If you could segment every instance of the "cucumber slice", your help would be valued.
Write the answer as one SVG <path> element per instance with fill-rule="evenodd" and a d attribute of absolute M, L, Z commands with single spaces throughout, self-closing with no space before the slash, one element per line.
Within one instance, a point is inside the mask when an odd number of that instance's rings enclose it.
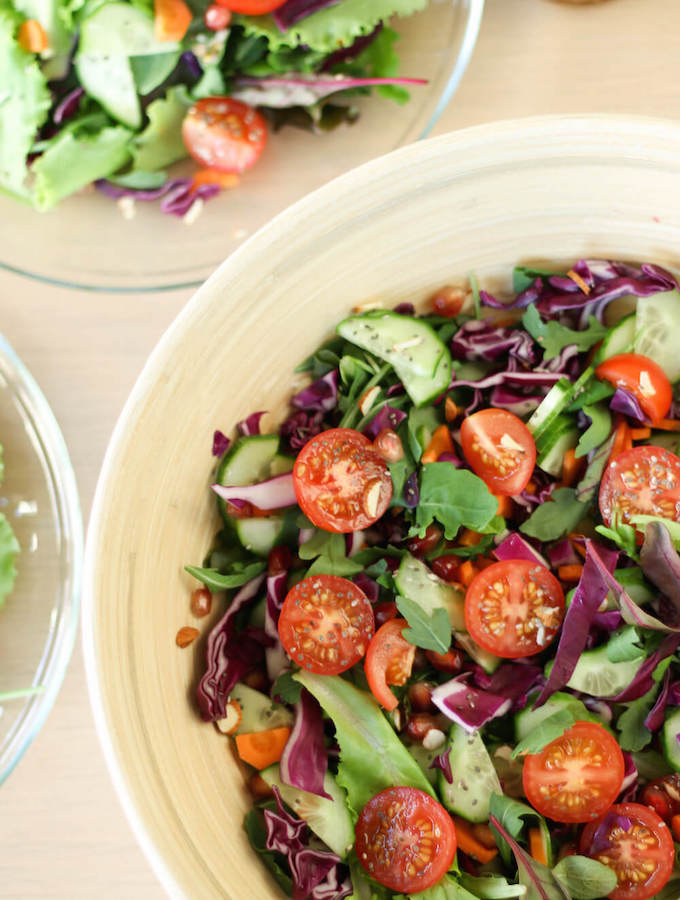
<path fill-rule="evenodd" d="M 333 852 L 344 858 L 354 845 L 355 835 L 344 793 L 331 773 L 327 772 L 324 779 L 324 790 L 333 799 L 328 799 L 286 784 L 282 783 L 278 764 L 274 765 L 260 772 L 260 776 L 271 786 L 277 786 L 284 802 L 301 818 L 306 821 L 309 826 Z"/>
<path fill-rule="evenodd" d="M 610 330 L 603 340 L 595 358 L 595 363 L 598 364 L 606 359 L 619 354 L 632 351 L 634 343 L 636 330 L 636 317 L 635 313 L 631 313 L 623 318 L 615 325 Z"/>
<path fill-rule="evenodd" d="M 601 723 L 599 718 L 587 710 L 575 696 L 564 692 L 556 692 L 540 707 L 536 709 L 531 708 L 536 695 L 530 697 L 525 708 L 516 715 L 514 721 L 515 736 L 517 744 L 530 734 L 547 718 L 561 708 L 573 706 L 578 712 L 578 719 Z"/>
<path fill-rule="evenodd" d="M 416 406 L 423 406 L 441 395 L 448 387 L 451 380 L 452 365 L 449 350 L 430 326 L 421 320 L 387 311 L 375 310 L 346 319 L 337 326 L 337 331 L 342 337 L 391 364 L 404 385 L 406 391 Z"/>
<path fill-rule="evenodd" d="M 676 709 L 667 715 L 664 724 L 662 734 L 662 743 L 664 755 L 668 763 L 675 771 L 680 772 L 680 742 L 677 737 L 680 733 L 680 709 Z"/>
<path fill-rule="evenodd" d="M 680 355 L 677 350 L 680 340 L 680 292 L 673 290 L 644 297 L 638 298 L 635 317 L 636 336 L 634 346 L 635 352 L 652 358 L 666 373 L 670 381 L 674 382 L 680 378 Z"/>
<path fill-rule="evenodd" d="M 158 41 L 155 36 L 153 16 L 137 6 L 124 2 L 106 2 L 90 15 L 86 15 L 80 24 L 79 49 L 82 53 L 108 57 L 119 56 L 123 57 L 162 54 L 167 54 L 180 49 L 180 45 L 173 41 Z"/>
<path fill-rule="evenodd" d="M 418 764 L 422 770 L 424 775 L 433 786 L 437 785 L 439 769 L 430 767 L 434 760 L 442 751 L 441 747 L 434 750 L 428 750 L 420 743 L 414 743 L 405 746 L 408 751 Z"/>
<path fill-rule="evenodd" d="M 554 476 L 559 476 L 563 468 L 565 454 L 569 449 L 573 449 L 578 442 L 580 435 L 579 431 L 573 427 L 572 421 L 565 421 L 557 431 L 544 434 L 541 440 L 541 448 L 537 445 L 538 454 L 537 459 L 537 465 L 546 472 Z"/>
<path fill-rule="evenodd" d="M 291 711 L 287 707 L 276 703 L 268 696 L 242 683 L 238 682 L 231 691 L 230 698 L 237 701 L 241 707 L 242 719 L 235 734 L 253 733 L 279 727 L 292 726 L 294 717 Z"/>
<path fill-rule="evenodd" d="M 239 540 L 245 549 L 259 556 L 266 557 L 271 549 L 278 543 L 285 529 L 285 521 L 284 516 L 275 515 L 270 517 L 235 520 L 234 527 Z"/>
<path fill-rule="evenodd" d="M 86 93 L 95 99 L 117 120 L 133 129 L 140 128 L 142 120 L 141 107 L 128 56 L 107 56 L 79 51 L 74 62 L 79 80 Z"/>
<path fill-rule="evenodd" d="M 257 483 L 292 470 L 294 459 L 278 453 L 279 439 L 277 435 L 255 435 L 238 438 L 220 461 L 215 478 L 217 483 L 227 486 L 239 486 Z M 217 498 L 218 507 L 227 525 L 247 520 L 234 520 L 227 512 L 227 506 L 224 500 Z M 266 542 L 265 538 L 257 539 L 257 535 L 267 530 L 255 528 L 255 537 L 248 528 L 244 540 L 256 542 L 260 545 Z"/>
<path fill-rule="evenodd" d="M 450 785 L 441 771 L 439 774 L 438 789 L 443 805 L 450 811 L 471 822 L 477 823 L 488 821 L 490 797 L 492 793 L 502 793 L 502 789 L 495 769 L 479 732 L 469 734 L 462 728 L 454 723 L 449 736 L 449 759 L 454 781 Z"/>
<path fill-rule="evenodd" d="M 572 674 L 567 684 L 570 688 L 593 696 L 606 698 L 615 696 L 630 684 L 644 660 L 643 655 L 634 660 L 618 662 L 613 662 L 608 659 L 606 644 L 600 647 L 582 653 Z M 553 660 L 546 667 L 546 676 L 549 676 Z"/>
<path fill-rule="evenodd" d="M 571 401 L 573 393 L 573 385 L 564 377 L 557 382 L 546 395 L 527 422 L 527 426 L 536 440 L 540 437 L 566 408 Z"/>

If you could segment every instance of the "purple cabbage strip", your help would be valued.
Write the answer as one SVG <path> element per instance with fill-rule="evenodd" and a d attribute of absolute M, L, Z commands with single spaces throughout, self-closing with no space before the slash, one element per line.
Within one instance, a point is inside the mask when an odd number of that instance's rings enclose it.
<path fill-rule="evenodd" d="M 298 21 L 320 10 L 337 4 L 341 0 L 286 0 L 278 9 L 274 10 L 273 17 L 276 24 L 279 29 L 284 32 Z"/>
<path fill-rule="evenodd" d="M 237 506 L 241 506 L 246 503 L 250 503 L 262 510 L 273 510 L 295 505 L 297 501 L 294 488 L 292 473 L 289 472 L 253 485 L 235 486 L 212 485 L 213 491 L 224 500 Z"/>
<path fill-rule="evenodd" d="M 576 564 L 580 563 L 580 558 L 575 551 L 571 542 L 566 537 L 551 546 L 548 550 L 548 557 L 550 562 L 550 566 L 555 569 L 561 566 Z"/>
<path fill-rule="evenodd" d="M 680 557 L 677 553 L 667 527 L 660 522 L 651 522 L 646 527 L 644 540 L 640 555 L 641 567 L 645 575 L 664 595 L 671 603 L 675 611 L 675 625 L 680 621 Z"/>
<path fill-rule="evenodd" d="M 472 319 L 463 324 L 451 340 L 450 345 L 453 359 L 493 361 L 511 356 L 528 365 L 534 365 L 538 359 L 538 352 L 533 340 L 527 332 L 522 329 L 511 329 L 495 325 L 487 320 Z"/>
<path fill-rule="evenodd" d="M 680 633 L 673 633 L 667 635 L 657 649 L 642 664 L 630 684 L 621 692 L 613 698 L 613 702 L 628 702 L 638 699 L 651 690 L 654 685 L 653 673 L 659 663 L 674 654 L 680 644 Z"/>
<path fill-rule="evenodd" d="M 373 604 L 377 602 L 379 598 L 379 585 L 364 572 L 360 572 L 352 577 L 353 583 L 364 593 L 371 604 Z"/>
<path fill-rule="evenodd" d="M 437 459 L 438 462 L 448 462 L 454 465 L 454 467 L 459 468 L 463 466 L 463 462 L 460 458 L 456 453 L 447 451 L 439 455 Z"/>
<path fill-rule="evenodd" d="M 668 703 L 668 699 L 670 690 L 670 672 L 667 670 L 664 675 L 661 690 L 652 708 L 644 720 L 645 727 L 651 732 L 657 731 L 663 726 L 665 715 L 665 710 Z"/>
<path fill-rule="evenodd" d="M 613 713 L 611 705 L 602 699 L 593 697 L 588 695 L 582 694 L 580 698 L 588 710 L 594 713 L 607 724 L 611 724 L 613 717 Z"/>
<path fill-rule="evenodd" d="M 267 576 L 267 587 L 264 628 L 264 632 L 273 641 L 272 646 L 265 649 L 265 656 L 268 678 L 273 682 L 283 671 L 289 667 L 289 661 L 287 655 L 280 642 L 278 631 L 278 621 L 280 612 L 287 593 L 287 571 Z"/>
<path fill-rule="evenodd" d="M 450 753 L 448 749 L 435 757 L 428 768 L 431 769 L 439 769 L 443 774 L 446 780 L 449 784 L 453 784 L 453 777 L 450 760 Z"/>
<path fill-rule="evenodd" d="M 552 386 L 564 376 L 558 372 L 550 372 L 537 368 L 532 371 L 513 371 L 509 369 L 501 372 L 494 373 L 476 381 L 455 378 L 455 372 L 448 389 L 459 387 L 470 387 L 480 391 L 492 387 L 508 383 L 535 387 L 540 386 Z"/>
<path fill-rule="evenodd" d="M 280 760 L 280 774 L 284 783 L 300 789 L 332 800 L 331 796 L 324 791 L 324 780 L 328 763 L 324 739 L 324 731 L 323 718 L 320 706 L 312 695 L 303 688 L 299 701 L 295 705 L 295 721 Z"/>
<path fill-rule="evenodd" d="M 366 546 L 366 533 L 362 530 L 358 530 L 358 531 L 346 533 L 345 535 L 346 555 L 350 557 L 357 553 Z"/>
<path fill-rule="evenodd" d="M 631 392 L 620 386 L 611 397 L 609 406 L 612 411 L 624 414 L 642 425 L 649 425 L 650 421 L 643 411 L 636 397 Z"/>
<path fill-rule="evenodd" d="M 308 412 L 328 412 L 336 409 L 338 398 L 338 369 L 329 372 L 315 381 L 292 397 L 291 402 L 291 407 Z"/>
<path fill-rule="evenodd" d="M 320 70 L 322 72 L 326 72 L 330 70 L 335 66 L 354 59 L 362 53 L 375 39 L 383 29 L 383 21 L 379 22 L 371 33 L 357 37 L 351 45 L 347 47 L 343 47 L 335 51 L 326 58 Z M 400 312 L 399 308 L 395 307 L 395 312 Z M 411 304 L 399 304 L 402 306 Z M 402 313 L 405 314 L 414 314 L 412 313 Z"/>
<path fill-rule="evenodd" d="M 101 192 L 114 199 L 126 196 L 143 201 L 150 201 L 161 199 L 160 208 L 163 213 L 184 216 L 197 199 L 207 200 L 220 192 L 220 187 L 215 184 L 204 184 L 193 189 L 193 178 L 176 178 L 169 180 L 159 188 L 142 190 L 127 188 L 115 185 L 105 179 L 100 179 L 94 182 L 96 188 Z"/>
<path fill-rule="evenodd" d="M 601 612 L 597 612 L 593 618 L 593 627 L 610 632 L 616 630 L 623 622 L 623 618 L 621 614 L 618 610 L 608 610 Z"/>
<path fill-rule="evenodd" d="M 389 405 L 384 405 L 375 416 L 366 426 L 363 430 L 364 435 L 373 441 L 383 429 L 389 429 L 396 430 L 400 423 L 406 419 L 406 415 L 403 411 Z"/>
<path fill-rule="evenodd" d="M 241 436 L 251 436 L 260 434 L 260 420 L 266 413 L 266 411 L 259 411 L 249 415 L 247 418 L 237 423 L 237 430 Z"/>
<path fill-rule="evenodd" d="M 595 549 L 595 544 L 587 539 L 584 568 L 562 625 L 559 643 L 548 680 L 534 704 L 534 708 L 542 706 L 553 693 L 567 684 L 586 645 L 590 628 L 594 617 L 608 593 L 608 586 L 601 574 L 601 567 L 611 573 L 615 567 L 619 551 L 611 551 L 604 548 Z"/>
<path fill-rule="evenodd" d="M 221 457 L 227 450 L 231 444 L 231 439 L 218 429 L 214 431 L 212 449 L 212 455 L 216 457 Z"/>
<path fill-rule="evenodd" d="M 669 688 L 669 692 L 667 702 L 669 706 L 680 706 L 680 681 L 675 681 L 670 684 Z"/>
<path fill-rule="evenodd" d="M 531 689 L 544 682 L 543 669 L 531 663 L 509 662 L 501 665 L 493 674 L 489 675 L 477 666 L 473 672 L 473 680 L 478 687 L 493 694 L 503 697 L 511 702 L 513 711 L 517 712 L 526 706 L 527 696 Z"/>
<path fill-rule="evenodd" d="M 321 75 L 301 73 L 291 75 L 275 75 L 262 77 L 240 76 L 233 83 L 230 95 L 250 105 L 281 109 L 297 106 L 310 106 L 327 97 L 339 92 L 359 88 L 388 85 L 423 85 L 428 83 L 426 79 L 398 77 L 355 77 L 329 74 Z"/>
<path fill-rule="evenodd" d="M 493 550 L 493 554 L 499 561 L 510 560 L 527 560 L 533 563 L 537 563 L 549 569 L 548 561 L 540 554 L 523 538 L 518 534 L 513 532 L 507 537 Z"/>
<path fill-rule="evenodd" d="M 290 415 L 282 424 L 279 429 L 280 436 L 286 440 L 292 450 L 299 450 L 313 437 L 320 433 L 323 429 L 323 414 L 319 412 L 310 414 L 303 411 L 299 411 Z"/>
<path fill-rule="evenodd" d="M 85 92 L 82 87 L 77 87 L 71 91 L 62 99 L 53 112 L 53 119 L 54 123 L 60 125 L 66 120 L 70 118 L 77 113 L 80 101 L 80 99 L 84 96 Z"/>
<path fill-rule="evenodd" d="M 304 821 L 289 814 L 285 809 L 281 801 L 280 792 L 277 786 L 272 786 L 278 810 L 264 810 L 264 815 L 266 830 L 266 841 L 265 845 L 268 850 L 286 855 L 290 852 L 298 852 L 304 848 L 304 841 L 308 832 L 308 827 Z"/>
<path fill-rule="evenodd" d="M 257 595 L 264 582 L 265 576 L 261 575 L 245 584 L 234 596 L 226 613 L 211 630 L 208 636 L 206 651 L 206 670 L 200 681 L 197 692 L 198 703 L 203 720 L 210 721 L 224 717 L 230 693 L 236 683 L 258 660 L 258 647 L 260 657 L 262 645 L 242 633 L 235 637 L 235 620 L 238 613 L 252 602 Z"/>
<path fill-rule="evenodd" d="M 542 395 L 527 395 L 513 391 L 502 385 L 497 385 L 492 390 L 489 401 L 491 407 L 505 409 L 520 417 L 524 417 L 534 411 L 538 406 L 543 398 Z"/>
<path fill-rule="evenodd" d="M 466 673 L 436 687 L 432 693 L 432 702 L 446 716 L 470 733 L 476 731 L 492 719 L 504 715 L 511 710 L 512 703 L 511 699 L 480 690 L 468 684 L 469 673 Z"/>

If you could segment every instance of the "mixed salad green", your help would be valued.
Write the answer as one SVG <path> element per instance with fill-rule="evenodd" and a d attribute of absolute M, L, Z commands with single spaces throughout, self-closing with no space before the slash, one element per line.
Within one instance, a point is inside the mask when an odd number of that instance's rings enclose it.
<path fill-rule="evenodd" d="M 205 670 L 196 695 L 201 716 L 233 737 L 254 802 L 244 824 L 249 840 L 285 893 L 297 900 L 420 898 L 424 900 L 598 900 L 676 900 L 680 895 L 680 658 L 680 419 L 678 406 L 680 294 L 674 275 L 655 265 L 580 259 L 567 273 L 517 267 L 512 298 L 497 299 L 471 282 L 470 290 L 442 289 L 422 316 L 410 305 L 360 311 L 339 323 L 336 335 L 300 365 L 310 384 L 292 397 L 290 412 L 276 433 L 262 433 L 260 411 L 239 422 L 235 439 L 214 432 L 215 492 L 223 525 L 203 565 L 186 569 L 204 584 L 191 597 L 195 615 L 207 615 L 213 592 L 230 598 L 207 637 Z"/>
<path fill-rule="evenodd" d="M 358 115 L 352 97 L 373 89 L 402 103 L 408 99 L 407 86 L 419 80 L 398 77 L 397 35 L 387 23 L 395 16 L 408 16 L 427 7 L 425 0 L 214 0 L 4 0 L 0 4 L 0 189 L 44 211 L 91 183 L 112 196 L 147 200 L 161 198 L 162 211 L 184 215 L 197 199 L 204 199 L 237 182 L 237 175 L 254 164 L 264 149 L 268 126 L 279 127 L 287 122 L 324 130 Z M 168 178 L 167 167 L 191 154 L 202 169 L 192 178 Z"/>
<path fill-rule="evenodd" d="M 10 524 L 5 515 L 0 511 L 0 610 L 13 588 L 17 573 L 15 563 L 16 557 L 20 550 L 19 544 Z M 18 696 L 25 696 L 26 691 L 0 691 L 0 703 Z M 2 449 L 0 445 L 0 483 L 4 476 L 4 466 Z"/>

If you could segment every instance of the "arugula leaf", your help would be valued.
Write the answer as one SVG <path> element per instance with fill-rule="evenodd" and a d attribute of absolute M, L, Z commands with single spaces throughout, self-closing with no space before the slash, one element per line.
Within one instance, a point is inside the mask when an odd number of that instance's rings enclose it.
<path fill-rule="evenodd" d="M 574 724 L 577 720 L 570 706 L 564 706 L 557 709 L 550 715 L 544 719 L 523 739 L 516 745 L 510 757 L 515 758 L 526 754 L 539 752 L 552 741 L 562 736 L 566 730 Z M 577 699 L 573 707 L 584 706 Z"/>
<path fill-rule="evenodd" d="M 492 793 L 490 800 L 490 816 L 501 824 L 513 838 L 519 838 L 527 824 L 537 824 L 547 839 L 547 844 L 550 848 L 550 838 L 546 823 L 542 816 L 529 806 L 503 794 Z M 506 841 L 500 829 L 496 829 L 496 839 L 501 854 L 507 865 L 511 857 L 511 845 Z"/>
<path fill-rule="evenodd" d="M 612 869 L 597 861 L 583 856 L 575 855 L 565 857 L 553 868 L 553 874 L 575 900 L 598 900 L 609 895 L 617 886 L 617 875 Z"/>
<path fill-rule="evenodd" d="M 322 574 L 345 576 L 351 576 L 363 570 L 363 565 L 347 557 L 345 538 L 344 534 L 327 532 L 317 529 L 314 535 L 300 547 L 298 553 L 301 559 L 306 560 L 316 559 L 308 570 L 307 576 Z"/>
<path fill-rule="evenodd" d="M 593 405 L 612 396 L 615 391 L 614 387 L 608 382 L 601 381 L 598 379 L 593 379 L 578 395 L 570 404 L 567 408 L 567 412 L 576 412 L 584 407 Z"/>
<path fill-rule="evenodd" d="M 300 671 L 294 676 L 317 700 L 326 714 L 333 721 L 340 750 L 337 781 L 347 792 L 349 806 L 355 820 L 366 803 L 381 790 L 398 785 L 415 787 L 435 797 L 433 789 L 417 763 L 399 739 L 372 695 L 359 689 L 339 676 L 326 676 Z"/>
<path fill-rule="evenodd" d="M 626 710 L 620 715 L 616 726 L 619 733 L 619 743 L 622 749 L 632 751 L 640 751 L 649 744 L 652 738 L 652 734 L 643 723 L 653 705 L 659 687 L 655 685 L 648 693 L 636 700 L 626 704 Z"/>
<path fill-rule="evenodd" d="M 591 421 L 590 425 L 580 438 L 575 451 L 575 458 L 581 458 L 604 442 L 610 436 L 612 425 L 612 417 L 608 408 L 603 405 L 586 405 L 582 407 L 583 412 Z"/>
<path fill-rule="evenodd" d="M 261 560 L 253 561 L 235 561 L 230 572 L 225 574 L 214 568 L 206 568 L 191 566 L 185 566 L 185 571 L 200 581 L 212 591 L 228 590 L 239 587 L 251 580 L 264 571 L 266 567 L 266 561 Z"/>
<path fill-rule="evenodd" d="M 450 649 L 452 634 L 451 624 L 447 612 L 441 608 L 434 609 L 430 615 L 420 604 L 408 598 L 401 596 L 396 596 L 396 607 L 408 622 L 409 626 L 402 632 L 405 639 L 416 646 L 440 653 L 445 653 Z"/>
<path fill-rule="evenodd" d="M 283 672 L 278 676 L 273 685 L 271 691 L 271 696 L 275 698 L 279 697 L 281 701 L 292 705 L 298 702 L 300 698 L 302 687 L 293 677 L 295 673 L 289 670 Z"/>
<path fill-rule="evenodd" d="M 644 652 L 639 645 L 640 637 L 635 626 L 630 625 L 626 625 L 612 634 L 606 645 L 606 654 L 608 659 L 613 663 L 639 659 Z"/>
<path fill-rule="evenodd" d="M 0 607 L 2 607 L 7 596 L 13 588 L 17 573 L 15 562 L 16 555 L 20 552 L 20 546 L 11 526 L 5 516 L 0 512 Z"/>
<path fill-rule="evenodd" d="M 535 305 L 531 304 L 526 310 L 522 318 L 522 323 L 527 332 L 534 338 L 544 350 L 544 361 L 557 357 L 564 347 L 573 345 L 577 346 L 579 352 L 585 351 L 604 338 L 609 330 L 594 317 L 590 315 L 588 327 L 583 330 L 574 330 L 554 321 L 543 322 Z"/>
<path fill-rule="evenodd" d="M 395 462 L 389 462 L 387 463 L 392 481 L 393 489 L 393 494 L 390 502 L 390 506 L 404 506 L 406 505 L 403 493 L 407 480 L 416 469 L 416 462 L 411 452 L 408 440 L 408 427 L 407 422 L 402 422 L 395 431 L 401 440 L 403 451 L 403 455 L 401 459 Z"/>
<path fill-rule="evenodd" d="M 612 518 L 610 527 L 603 525 L 596 526 L 595 531 L 602 536 L 610 540 L 614 543 L 628 556 L 635 561 L 639 558 L 637 540 L 637 533 L 635 527 L 620 520 L 616 512 Z"/>
<path fill-rule="evenodd" d="M 460 873 L 460 884 L 471 891 L 473 895 L 481 900 L 511 900 L 511 898 L 521 898 L 525 896 L 526 890 L 523 885 L 511 883 L 502 875 L 487 875 L 475 877 L 466 873 Z"/>
<path fill-rule="evenodd" d="M 548 868 L 535 860 L 517 843 L 496 818 L 492 815 L 489 819 L 493 829 L 497 831 L 510 847 L 517 863 L 520 883 L 527 887 L 526 900 L 572 900 L 569 894 Z"/>
<path fill-rule="evenodd" d="M 495 517 L 499 502 L 489 491 L 485 483 L 475 475 L 467 470 L 454 468 L 450 463 L 435 462 L 424 465 L 421 470 L 419 503 L 416 512 L 416 523 L 410 532 L 422 537 L 428 525 L 435 519 L 444 527 L 446 539 L 453 539 L 461 526 L 478 531 L 485 528 Z"/>
<path fill-rule="evenodd" d="M 539 505 L 530 516 L 520 527 L 521 532 L 544 541 L 554 540 L 574 530 L 577 525 L 587 512 L 588 505 L 578 501 L 575 488 L 562 487 L 553 490 L 548 501 Z"/>
<path fill-rule="evenodd" d="M 513 273 L 513 290 L 515 294 L 521 293 L 533 284 L 536 278 L 544 279 L 560 273 L 534 267 L 519 266 L 514 268 Z"/>

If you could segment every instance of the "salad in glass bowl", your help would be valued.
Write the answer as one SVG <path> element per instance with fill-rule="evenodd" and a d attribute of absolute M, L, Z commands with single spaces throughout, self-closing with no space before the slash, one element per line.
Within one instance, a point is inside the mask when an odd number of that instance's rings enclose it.
<path fill-rule="evenodd" d="M 373 89 L 401 104 L 409 99 L 408 87 L 425 84 L 425 79 L 401 77 L 396 32 L 387 24 L 393 16 L 407 17 L 427 7 L 427 0 L 225 0 L 213 3 L 190 0 L 89 0 L 37 2 L 15 2 L 0 9 L 0 88 L 9 91 L 0 106 L 0 188 L 43 211 L 90 184 L 117 199 L 142 200 L 160 200 L 161 211 L 184 216 L 193 207 L 196 215 L 206 199 L 237 184 L 241 174 L 255 165 L 265 147 L 269 130 L 292 124 L 323 131 L 357 118 L 356 97 Z M 184 177 L 169 177 L 167 167 L 189 156 L 196 160 L 197 170 Z"/>
<path fill-rule="evenodd" d="M 680 841 L 680 481 L 677 338 L 680 319 L 680 291 L 673 275 L 655 265 L 580 259 L 567 273 L 516 268 L 513 298 L 496 299 L 471 280 L 469 290 L 443 288 L 420 316 L 409 303 L 390 310 L 369 305 L 339 323 L 336 336 L 298 367 L 308 378 L 277 431 L 262 433 L 262 411 L 238 423 L 234 440 L 217 430 L 212 453 L 219 458 L 213 487 L 223 524 L 202 567 L 186 567 L 203 585 L 191 595 L 194 616 L 208 615 L 215 591 L 230 597 L 223 616 L 209 633 L 197 700 L 202 718 L 232 737 L 254 802 L 244 824 L 251 844 L 288 896 L 318 900 L 415 896 L 430 900 L 525 897 L 531 900 L 671 900 L 680 894 L 675 844 Z M 199 629 L 178 631 L 177 644 L 188 647 Z"/>

